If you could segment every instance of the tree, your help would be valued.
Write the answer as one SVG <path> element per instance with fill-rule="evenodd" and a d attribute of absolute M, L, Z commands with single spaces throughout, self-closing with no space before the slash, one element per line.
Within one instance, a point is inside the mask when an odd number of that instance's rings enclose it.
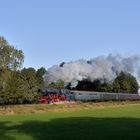
<path fill-rule="evenodd" d="M 44 81 L 43 76 L 46 72 L 46 69 L 43 67 L 41 67 L 41 68 L 37 70 L 36 75 L 38 85 L 38 89 L 40 89 L 44 88 Z"/>
<path fill-rule="evenodd" d="M 20 68 L 21 68 L 22 65 L 24 61 L 24 55 L 22 51 L 23 50 L 18 50 L 13 46 L 8 43 L 3 37 L 0 37 L 0 69 L 5 69 L 16 70 Z"/>
<path fill-rule="evenodd" d="M 20 71 L 11 71 L 11 76 L 8 81 L 7 84 L 6 88 L 5 93 L 2 97 L 4 102 L 4 104 L 17 104 L 30 103 L 34 103 L 38 102 L 38 95 L 39 97 L 38 90 L 38 84 L 36 74 L 36 70 L 33 68 L 25 68 Z"/>
<path fill-rule="evenodd" d="M 33 68 L 25 68 L 21 70 L 19 74 L 17 79 L 19 79 L 14 81 L 17 81 L 17 89 L 16 87 L 17 92 L 15 93 L 20 93 L 20 102 L 27 103 L 33 103 L 37 102 L 38 92 L 37 93 L 38 89 L 38 86 L 36 76 L 36 70 Z M 18 84 L 19 83 L 21 84 Z M 19 104 L 19 101 L 18 102 Z"/>
<path fill-rule="evenodd" d="M 61 80 L 57 80 L 59 81 L 51 83 L 47 86 L 50 88 L 64 88 L 64 82 Z"/>
<path fill-rule="evenodd" d="M 114 92 L 118 92 L 133 93 L 138 93 L 139 86 L 137 81 L 135 77 L 128 73 L 121 72 L 116 78 L 113 83 L 113 90 Z"/>
<path fill-rule="evenodd" d="M 10 77 L 10 70 L 16 71 L 16 70 L 20 69 L 23 63 L 24 59 L 24 55 L 22 51 L 23 50 L 18 50 L 8 43 L 4 37 L 0 37 L 0 86 L 3 91 L 5 90 L 6 84 L 8 80 Z"/>
<path fill-rule="evenodd" d="M 20 77 L 21 76 L 20 72 L 11 72 L 11 75 L 7 83 L 5 93 L 3 96 L 4 103 L 7 104 L 19 104 L 24 103 L 24 98 L 23 100 L 24 96 L 23 98 L 24 94 L 25 96 L 24 91 L 25 90 L 23 84 L 24 86 L 24 83 Z"/>
<path fill-rule="evenodd" d="M 21 70 L 21 76 L 22 80 L 26 81 L 25 82 L 25 84 L 27 91 L 25 92 L 29 93 L 32 93 L 37 92 L 38 89 L 36 75 L 36 70 L 33 68 L 23 68 L 25 69 Z"/>

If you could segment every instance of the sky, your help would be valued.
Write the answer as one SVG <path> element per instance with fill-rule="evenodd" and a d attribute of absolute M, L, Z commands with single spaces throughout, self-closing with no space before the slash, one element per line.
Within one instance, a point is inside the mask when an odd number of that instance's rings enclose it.
<path fill-rule="evenodd" d="M 33 67 L 37 69 L 43 66 L 43 67 L 48 68 L 55 64 L 59 64 L 64 61 L 67 62 L 76 60 L 81 59 L 88 59 L 96 57 L 102 55 L 107 55 L 111 53 L 115 54 L 118 53 L 123 55 L 140 54 L 140 0 L 0 0 L 0 36 L 3 36 L 9 43 L 13 45 L 18 49 L 23 50 L 25 57 L 24 67 Z"/>

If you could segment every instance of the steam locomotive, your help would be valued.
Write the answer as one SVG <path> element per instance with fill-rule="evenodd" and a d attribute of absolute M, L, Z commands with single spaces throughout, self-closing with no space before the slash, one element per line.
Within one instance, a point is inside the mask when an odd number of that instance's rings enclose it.
<path fill-rule="evenodd" d="M 65 89 L 48 89 L 43 91 L 41 96 L 39 98 L 39 103 L 46 103 L 46 104 L 59 102 L 64 101 L 108 101 L 110 100 L 115 101 L 132 100 L 140 100 L 140 96 L 139 94 L 123 93 L 115 93 L 99 92 L 82 91 L 69 90 Z"/>

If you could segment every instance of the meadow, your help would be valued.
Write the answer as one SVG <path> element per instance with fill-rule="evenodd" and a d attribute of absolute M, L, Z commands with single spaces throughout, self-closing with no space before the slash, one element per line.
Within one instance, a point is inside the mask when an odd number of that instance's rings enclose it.
<path fill-rule="evenodd" d="M 4 110 L 6 111 L 9 109 L 13 110 L 11 114 L 0 114 L 0 140 L 59 140 L 100 140 L 136 140 L 140 139 L 140 102 L 134 103 L 129 102 L 127 103 L 122 102 L 120 103 L 83 103 L 70 105 L 39 105 L 17 106 L 11 107 Z M 32 107 L 34 106 L 34 109 L 30 113 Z M 16 110 L 18 112 L 13 112 Z M 18 111 L 21 110 L 21 112 Z"/>

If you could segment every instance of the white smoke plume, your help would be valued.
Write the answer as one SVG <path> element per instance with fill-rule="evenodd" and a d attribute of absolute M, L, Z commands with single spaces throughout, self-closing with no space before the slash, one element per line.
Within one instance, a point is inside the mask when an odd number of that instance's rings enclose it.
<path fill-rule="evenodd" d="M 116 55 L 109 54 L 111 55 L 105 56 L 100 56 L 87 61 L 82 59 L 77 61 L 74 61 L 66 63 L 62 66 L 56 65 L 49 68 L 44 76 L 44 80 L 47 86 L 50 83 L 59 81 L 60 80 L 64 81 L 65 85 L 66 85 L 71 82 L 71 86 L 74 87 L 78 84 L 78 81 L 83 81 L 81 80 L 88 79 L 89 81 L 93 81 L 99 79 L 103 81 L 105 78 L 106 82 L 111 82 L 116 78 L 117 74 L 118 74 L 123 71 L 124 72 L 129 73 L 136 77 L 139 84 L 140 86 L 140 56 L 138 55 L 129 56 L 125 57 L 118 54 Z"/>

